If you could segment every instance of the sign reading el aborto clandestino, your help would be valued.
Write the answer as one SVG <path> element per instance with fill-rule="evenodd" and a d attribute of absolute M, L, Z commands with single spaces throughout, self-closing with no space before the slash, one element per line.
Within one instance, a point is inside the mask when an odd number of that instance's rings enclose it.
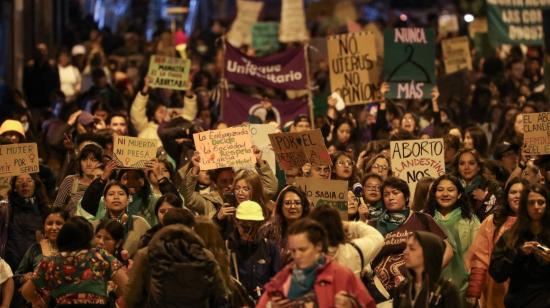
<path fill-rule="evenodd" d="M 398 141 L 390 141 L 391 168 L 393 175 L 407 182 L 410 190 L 410 200 L 413 200 L 417 182 L 424 177 L 428 177 L 437 178 L 445 173 L 444 150 L 444 143 L 442 138 L 437 139 L 425 139 Z"/>
<path fill-rule="evenodd" d="M 152 80 L 149 86 L 154 87 L 178 90 L 187 90 L 188 88 L 187 83 L 189 76 L 191 62 L 187 58 L 186 60 L 179 58 L 154 55 L 151 57 L 148 74 Z"/>
<path fill-rule="evenodd" d="M 543 112 L 539 113 L 522 114 L 523 119 L 524 139 L 523 153 L 531 155 L 541 155 L 550 154 L 550 112 Z"/>
<path fill-rule="evenodd" d="M 37 148 L 37 143 L 21 143 L 19 144 L 0 145 L 0 177 L 4 177 L 15 176 L 28 173 L 35 173 L 39 172 L 39 160 Z"/>
<path fill-rule="evenodd" d="M 142 169 L 147 167 L 147 163 L 156 158 L 156 156 L 158 145 L 158 140 L 154 139 L 148 139 L 125 136 L 116 136 L 115 134 L 113 141 L 113 160 L 116 161 L 119 168 L 136 169 Z"/>

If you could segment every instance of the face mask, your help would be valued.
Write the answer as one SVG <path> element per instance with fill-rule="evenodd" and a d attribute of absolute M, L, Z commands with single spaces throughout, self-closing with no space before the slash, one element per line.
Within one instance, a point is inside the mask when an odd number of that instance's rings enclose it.
<path fill-rule="evenodd" d="M 29 122 L 24 122 L 23 125 L 24 131 L 27 132 L 28 132 L 29 128 L 30 127 Z"/>

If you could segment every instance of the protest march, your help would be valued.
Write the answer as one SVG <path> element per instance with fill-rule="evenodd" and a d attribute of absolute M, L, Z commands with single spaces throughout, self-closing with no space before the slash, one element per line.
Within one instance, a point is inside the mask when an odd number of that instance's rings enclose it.
<path fill-rule="evenodd" d="M 142 1 L 112 0 L 22 1 L 1 1 L 0 66 L 0 308 L 251 307 L 387 308 L 392 307 L 485 308 L 550 307 L 550 134 L 550 1 L 460 1 L 200 0 Z"/>

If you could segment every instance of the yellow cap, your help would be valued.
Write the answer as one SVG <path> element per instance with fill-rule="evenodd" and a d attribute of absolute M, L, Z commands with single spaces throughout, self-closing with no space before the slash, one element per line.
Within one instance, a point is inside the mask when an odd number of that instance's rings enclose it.
<path fill-rule="evenodd" d="M 262 207 L 256 202 L 248 200 L 243 202 L 239 204 L 236 210 L 236 218 L 240 220 L 255 221 L 263 221 L 264 219 Z"/>
<path fill-rule="evenodd" d="M 25 137 L 25 131 L 21 122 L 14 120 L 9 119 L 4 121 L 0 127 L 0 135 L 2 135 L 7 132 L 13 131 L 18 133 L 22 135 L 22 137 Z"/>

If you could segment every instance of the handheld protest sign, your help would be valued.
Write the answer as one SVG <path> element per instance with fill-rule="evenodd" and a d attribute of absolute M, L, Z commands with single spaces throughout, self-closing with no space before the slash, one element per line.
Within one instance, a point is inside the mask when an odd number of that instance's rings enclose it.
<path fill-rule="evenodd" d="M 256 22 L 252 27 L 252 45 L 255 51 L 256 56 L 261 56 L 270 54 L 277 51 L 279 48 L 278 34 L 279 30 L 279 23 L 275 22 Z"/>
<path fill-rule="evenodd" d="M 209 170 L 227 167 L 232 167 L 237 168 L 244 167 L 248 167 L 255 164 L 256 160 L 252 148 L 253 143 L 250 132 L 250 127 L 246 125 L 217 130 L 212 130 L 193 134 L 195 146 L 200 155 L 200 170 Z"/>
<path fill-rule="evenodd" d="M 357 32 L 331 36 L 327 37 L 327 45 L 330 76 L 331 92 L 339 92 L 347 105 L 363 104 L 369 102 L 375 101 L 379 82 L 376 74 L 373 73 L 377 57 L 375 45 L 375 38 L 373 32 Z"/>
<path fill-rule="evenodd" d="M 465 35 L 460 37 L 453 38 L 447 39 L 442 41 L 442 48 L 443 58 L 445 66 L 445 70 L 446 74 L 451 74 L 457 71 L 464 69 L 469 70 L 469 71 L 473 69 L 471 56 L 470 51 L 469 39 Z"/>
<path fill-rule="evenodd" d="M 249 45 L 252 43 L 252 34 L 251 30 L 253 25 L 257 20 L 260 13 L 263 7 L 263 2 L 253 1 L 237 0 L 237 15 L 232 23 L 231 27 L 226 36 L 228 41 L 234 46 L 239 47 L 244 44 Z"/>
<path fill-rule="evenodd" d="M 444 150 L 444 143 L 442 138 L 436 139 L 420 139 L 416 140 L 390 141 L 391 168 L 393 175 L 407 182 L 410 190 L 410 200 L 414 200 L 414 195 L 417 182 L 424 177 L 430 177 L 437 178 L 445 173 Z"/>
<path fill-rule="evenodd" d="M 310 36 L 306 24 L 304 5 L 304 1 L 288 0 L 282 0 L 281 7 L 280 29 L 279 34 L 279 41 L 284 43 L 297 42 L 304 42 L 309 40 Z"/>
<path fill-rule="evenodd" d="M 313 165 L 331 165 L 331 161 L 330 156 L 326 147 L 321 133 L 319 129 L 300 132 L 302 133 L 287 133 L 269 134 L 269 137 L 273 150 L 282 170 L 292 170 L 294 167 L 300 169 L 306 163 L 310 163 Z"/>
<path fill-rule="evenodd" d="M 487 0 L 487 10 L 489 33 L 491 42 L 497 45 L 504 44 L 512 44 L 517 45 L 521 44 L 530 45 L 543 45 L 545 34 L 543 30 L 543 25 L 542 10 L 550 8 L 550 4 L 546 1 L 515 1 Z"/>
<path fill-rule="evenodd" d="M 522 114 L 524 134 L 524 140 L 523 153 L 530 155 L 541 155 L 550 154 L 550 112 L 543 112 L 537 113 Z"/>
<path fill-rule="evenodd" d="M 138 169 L 142 169 L 147 167 L 147 163 L 156 158 L 156 156 L 158 145 L 158 140 L 154 139 L 148 139 L 125 136 L 121 136 L 115 135 L 113 141 L 113 159 L 119 168 Z"/>
<path fill-rule="evenodd" d="M 150 61 L 148 74 L 151 78 L 150 86 L 153 87 L 163 88 L 177 90 L 188 90 L 187 81 L 188 82 L 191 63 L 190 60 L 186 60 L 179 58 L 153 55 Z"/>
<path fill-rule="evenodd" d="M 262 157 L 268 164 L 272 170 L 275 175 L 276 172 L 276 163 L 275 154 L 271 146 L 270 140 L 268 135 L 276 132 L 276 127 L 272 125 L 268 124 L 250 124 L 250 129 L 251 137 L 253 142 L 262 152 Z"/>
<path fill-rule="evenodd" d="M 0 145 L 0 177 L 4 177 L 15 176 L 28 173 L 35 173 L 39 172 L 39 157 L 36 143 L 22 143 L 16 144 Z"/>
<path fill-rule="evenodd" d="M 308 199 L 313 207 L 321 205 L 329 205 L 339 210 L 339 211 L 347 221 L 348 181 L 336 180 L 319 179 L 304 177 L 295 177 L 295 183 L 301 190 L 305 192 Z"/>
<path fill-rule="evenodd" d="M 435 50 L 434 45 L 435 35 L 433 29 L 421 28 L 395 28 L 391 29 L 385 29 L 384 34 L 384 80 L 390 84 L 390 90 L 386 95 L 387 98 L 405 99 L 415 99 L 430 98 L 432 89 L 435 84 Z"/>

